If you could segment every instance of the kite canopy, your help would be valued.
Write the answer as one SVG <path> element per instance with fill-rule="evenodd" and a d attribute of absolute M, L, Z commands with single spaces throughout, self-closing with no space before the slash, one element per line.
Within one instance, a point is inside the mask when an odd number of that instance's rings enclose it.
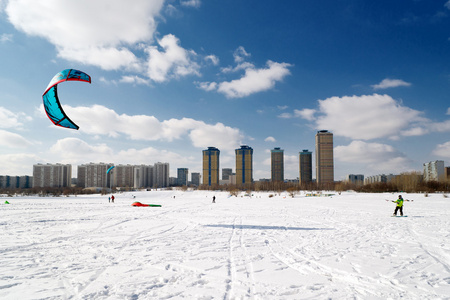
<path fill-rule="evenodd" d="M 80 128 L 72 121 L 71 121 L 62 108 L 58 97 L 57 90 L 57 85 L 62 82 L 67 81 L 81 81 L 91 83 L 91 77 L 85 73 L 78 70 L 72 69 L 66 69 L 56 74 L 50 82 L 45 91 L 43 95 L 43 99 L 44 107 L 48 117 L 55 125 L 67 128 L 70 128 L 78 130 Z"/>
<path fill-rule="evenodd" d="M 115 166 L 112 166 L 107 170 L 106 174 L 109 174 L 110 170 L 111 172 L 113 168 L 114 169 Z"/>
<path fill-rule="evenodd" d="M 132 206 L 137 207 L 161 207 L 161 205 L 155 204 L 144 204 L 140 202 L 134 202 L 133 204 L 132 202 Z"/>

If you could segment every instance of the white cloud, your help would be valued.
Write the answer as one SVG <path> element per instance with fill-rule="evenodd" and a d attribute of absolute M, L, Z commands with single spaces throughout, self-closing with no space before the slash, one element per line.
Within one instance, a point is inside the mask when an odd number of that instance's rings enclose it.
<path fill-rule="evenodd" d="M 255 67 L 252 63 L 248 62 L 241 62 L 243 63 L 239 63 L 237 66 L 233 67 L 231 66 L 223 68 L 221 70 L 222 73 L 232 73 L 237 72 L 242 70 L 251 69 L 255 68 Z"/>
<path fill-rule="evenodd" d="M 141 149 L 130 149 L 119 151 L 115 156 L 114 161 L 118 164 L 142 164 L 143 161 L 146 164 L 153 164 L 157 162 L 170 162 L 170 165 L 186 165 L 187 163 L 192 164 L 197 164 L 198 162 L 196 161 L 197 157 L 189 157 L 165 150 L 159 150 L 152 147 L 149 147 Z"/>
<path fill-rule="evenodd" d="M 294 113 L 296 117 L 300 117 L 309 121 L 313 121 L 315 118 L 314 114 L 316 113 L 316 110 L 312 109 L 307 109 L 299 110 L 295 109 L 294 112 Z"/>
<path fill-rule="evenodd" d="M 241 70 L 252 69 L 256 67 L 251 63 L 246 61 L 245 60 L 251 56 L 251 54 L 247 52 L 243 46 L 239 46 L 234 52 L 233 54 L 234 60 L 237 65 L 235 67 L 229 66 L 221 69 L 222 74 L 223 73 L 228 73 L 237 72 Z"/>
<path fill-rule="evenodd" d="M 268 60 L 266 68 L 260 69 L 249 68 L 245 70 L 245 75 L 239 79 L 228 82 L 219 82 L 217 91 L 224 94 L 229 98 L 240 98 L 248 96 L 252 94 L 272 89 L 278 81 L 282 81 L 285 77 L 291 73 L 288 69 L 291 65 L 287 63 L 278 63 Z"/>
<path fill-rule="evenodd" d="M 184 0 L 183 2 L 183 0 L 180 2 L 182 6 L 193 7 L 197 8 L 200 7 L 201 3 L 201 1 L 199 0 Z"/>
<path fill-rule="evenodd" d="M 240 98 L 248 96 L 252 94 L 272 89 L 276 83 L 283 80 L 290 72 L 288 68 L 293 65 L 286 63 L 279 63 L 268 60 L 266 64 L 266 68 L 256 68 L 255 65 L 244 60 L 251 56 L 245 49 L 244 47 L 240 46 L 235 51 L 233 55 L 237 65 L 220 69 L 222 73 L 232 73 L 244 70 L 244 75 L 239 79 L 230 81 L 216 82 L 196 82 L 198 88 L 208 91 L 216 91 L 223 94 L 228 98 Z"/>
<path fill-rule="evenodd" d="M 450 120 L 445 120 L 447 121 L 439 122 L 435 122 L 427 124 L 427 129 L 429 129 L 429 131 L 438 132 L 450 132 Z"/>
<path fill-rule="evenodd" d="M 171 4 L 167 4 L 164 10 L 165 15 L 172 17 L 178 17 L 182 15 L 182 14 L 178 8 Z"/>
<path fill-rule="evenodd" d="M 199 88 L 206 91 L 213 91 L 217 89 L 217 85 L 219 85 L 215 82 L 195 82 L 198 88 Z"/>
<path fill-rule="evenodd" d="M 139 149 L 130 148 L 116 152 L 105 144 L 91 144 L 77 138 L 65 138 L 60 140 L 59 140 L 50 148 L 50 152 L 52 155 L 54 160 L 61 163 L 76 164 L 83 164 L 89 162 L 112 162 L 116 164 L 141 164 L 145 161 L 145 164 L 152 164 L 160 161 L 174 163 L 180 163 L 192 162 L 192 158 L 183 156 L 166 150 L 160 150 L 150 147 Z"/>
<path fill-rule="evenodd" d="M 243 46 L 240 46 L 234 51 L 233 56 L 236 63 L 241 63 L 247 58 L 251 56 L 251 54 L 247 52 Z"/>
<path fill-rule="evenodd" d="M 195 128 L 190 132 L 189 136 L 192 142 L 195 147 L 204 148 L 210 146 L 214 146 L 220 149 L 231 151 L 239 146 L 241 142 L 244 137 L 242 133 L 237 128 L 233 128 L 226 126 L 221 123 L 217 123 L 214 125 L 205 124 L 202 122 Z"/>
<path fill-rule="evenodd" d="M 32 165 L 43 161 L 41 158 L 34 154 L 16 153 L 14 154 L 10 154 L 0 155 L 0 163 L 2 171 L 2 175 L 18 176 L 27 175 L 32 175 L 33 169 Z"/>
<path fill-rule="evenodd" d="M 63 2 L 56 0 L 37 1 L 23 0 L 9 0 L 5 9 L 9 20 L 16 28 L 30 35 L 38 36 L 47 40 L 55 46 L 60 57 L 70 60 L 95 65 L 108 70 L 123 68 L 138 69 L 138 60 L 132 52 L 132 48 L 138 43 L 150 41 L 156 29 L 156 20 L 165 0 L 148 1 L 144 0 L 135 0 L 132 6 L 120 0 L 99 0 L 95 1 L 83 0 L 68 2 Z"/>
<path fill-rule="evenodd" d="M 413 127 L 405 130 L 401 131 L 401 135 L 404 136 L 420 136 L 428 133 L 430 131 L 425 128 L 421 127 Z"/>
<path fill-rule="evenodd" d="M 60 140 L 59 140 L 50 148 L 50 152 L 59 162 L 64 163 L 76 164 L 81 163 L 85 163 L 91 161 L 97 161 L 100 156 L 103 162 L 108 162 L 112 161 L 113 157 L 113 150 L 105 144 L 89 144 L 82 140 L 77 138 L 65 138 Z"/>
<path fill-rule="evenodd" d="M 83 132 L 94 135 L 105 135 L 118 138 L 123 135 L 129 139 L 136 140 L 157 141 L 155 140 L 171 141 L 188 137 L 195 147 L 207 147 L 212 145 L 226 149 L 235 149 L 240 143 L 244 136 L 239 129 L 226 126 L 222 123 L 210 124 L 189 118 L 175 119 L 160 121 L 153 116 L 118 114 L 113 110 L 100 105 L 96 105 L 89 107 L 72 107 L 66 104 L 65 109 L 66 113 L 80 126 L 80 132 Z"/>
<path fill-rule="evenodd" d="M 445 114 L 450 115 L 450 107 L 447 109 L 447 113 Z"/>
<path fill-rule="evenodd" d="M 387 78 L 383 80 L 378 84 L 372 85 L 372 88 L 375 90 L 391 88 L 403 86 L 411 86 L 411 83 L 409 83 L 399 79 L 391 79 Z"/>
<path fill-rule="evenodd" d="M 289 113 L 285 112 L 287 113 L 280 113 L 282 114 L 278 115 L 278 118 L 287 119 L 289 119 L 293 117 L 293 115 Z"/>
<path fill-rule="evenodd" d="M 316 129 L 331 129 L 334 134 L 355 139 L 367 140 L 371 139 L 387 137 L 393 137 L 399 134 L 404 130 L 408 130 L 416 124 L 422 124 L 428 121 L 421 117 L 422 113 L 407 107 L 402 106 L 389 96 L 385 95 L 374 94 L 374 95 L 336 97 L 332 97 L 324 100 L 319 100 L 319 109 L 318 111 L 321 115 L 316 118 Z"/>
<path fill-rule="evenodd" d="M 433 132 L 450 132 L 450 120 L 439 122 L 435 122 L 422 116 L 422 112 L 403 106 L 398 102 L 388 95 L 373 94 L 372 95 L 334 97 L 328 98 L 324 100 L 318 100 L 319 105 L 319 109 L 312 109 L 294 110 L 294 115 L 287 113 L 279 115 L 280 118 L 285 118 L 300 117 L 314 123 L 315 129 L 325 129 L 333 131 L 334 135 L 347 137 L 353 139 L 367 140 L 379 138 L 388 138 L 392 140 L 397 140 L 402 136 L 421 136 Z"/>
<path fill-rule="evenodd" d="M 23 125 L 23 121 L 29 121 L 33 118 L 21 112 L 17 113 L 15 113 L 5 108 L 0 106 L 0 128 L 21 128 Z"/>
<path fill-rule="evenodd" d="M 122 76 L 122 77 L 119 82 L 126 83 L 141 85 L 150 85 L 150 81 L 146 79 L 142 78 L 138 76 L 129 75 L 127 76 Z"/>
<path fill-rule="evenodd" d="M 438 156 L 450 159 L 450 141 L 443 144 L 438 144 L 434 150 L 433 150 L 432 154 Z"/>
<path fill-rule="evenodd" d="M 89 107 L 72 107 L 66 104 L 65 109 L 66 113 L 80 126 L 80 131 L 90 134 L 99 135 L 107 135 L 113 137 L 118 137 L 122 134 L 127 135 L 130 139 L 137 140 L 157 140 L 162 138 L 161 131 L 161 122 L 152 116 L 140 115 L 136 115 L 132 116 L 124 114 L 120 115 L 113 110 L 101 105 L 96 105 Z"/>
<path fill-rule="evenodd" d="M 0 35 L 0 43 L 3 43 L 12 41 L 13 34 L 12 36 L 12 34 L 8 34 L 4 33 Z"/>
<path fill-rule="evenodd" d="M 336 160 L 341 162 L 358 164 L 358 168 L 361 170 L 365 168 L 374 171 L 379 172 L 398 173 L 399 171 L 403 171 L 407 169 L 410 161 L 405 155 L 389 145 L 377 143 L 368 143 L 361 141 L 353 141 L 347 146 L 338 146 L 334 148 L 334 155 Z"/>
<path fill-rule="evenodd" d="M 114 80 L 109 80 L 102 76 L 101 75 L 98 79 L 98 81 L 103 83 L 106 84 L 116 84 L 118 83 Z"/>
<path fill-rule="evenodd" d="M 280 110 L 285 110 L 289 107 L 286 105 L 282 106 L 278 106 L 276 107 Z"/>
<path fill-rule="evenodd" d="M 274 137 L 270 136 L 268 137 L 263 141 L 268 142 L 276 142 L 276 139 Z"/>
<path fill-rule="evenodd" d="M 181 119 L 172 119 L 166 120 L 161 123 L 161 133 L 163 138 L 169 141 L 171 141 L 175 139 L 179 139 L 183 136 L 187 135 L 191 130 L 194 130 L 203 126 L 210 126 L 203 122 L 199 121 L 189 118 L 183 118 Z"/>
<path fill-rule="evenodd" d="M 132 71 L 141 71 L 140 63 L 137 57 L 127 48 L 101 47 L 91 47 L 69 48 L 67 47 L 58 49 L 58 56 L 70 61 L 76 61 L 85 64 L 93 65 L 101 68 L 105 70 L 116 70 L 122 68 Z"/>
<path fill-rule="evenodd" d="M 32 142 L 31 142 L 25 138 L 18 134 L 9 132 L 4 130 L 0 130 L 0 147 L 19 148 L 25 148 L 32 145 Z"/>
<path fill-rule="evenodd" d="M 213 55 L 209 55 L 204 58 L 205 60 L 206 61 L 210 61 L 213 65 L 217 66 L 219 63 L 219 58 L 217 56 Z"/>
<path fill-rule="evenodd" d="M 298 156 L 294 155 L 284 155 L 284 162 L 285 174 L 287 174 L 288 173 L 293 174 L 292 178 L 286 177 L 286 175 L 285 175 L 285 179 L 294 179 L 298 177 L 299 177 L 299 160 Z"/>
<path fill-rule="evenodd" d="M 199 65 L 191 59 L 196 56 L 195 52 L 186 50 L 179 46 L 179 40 L 173 35 L 170 34 L 163 37 L 158 43 L 162 47 L 163 51 L 159 51 L 157 47 L 154 46 L 146 48 L 149 56 L 147 73 L 148 77 L 157 82 L 163 82 L 167 80 L 171 77 L 174 77 L 190 75 L 199 75 Z"/>
<path fill-rule="evenodd" d="M 264 157 L 266 157 L 262 162 L 263 165 L 266 166 L 271 166 L 270 150 L 268 149 L 266 149 L 265 152 L 266 153 L 268 154 Z"/>
<path fill-rule="evenodd" d="M 449 9 L 450 9 L 450 0 L 443 5 Z"/>

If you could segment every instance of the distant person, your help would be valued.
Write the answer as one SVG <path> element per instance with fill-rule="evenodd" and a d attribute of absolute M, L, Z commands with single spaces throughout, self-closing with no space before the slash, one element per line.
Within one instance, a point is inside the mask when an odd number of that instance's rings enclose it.
<path fill-rule="evenodd" d="M 114 199 L 115 199 L 114 195 L 112 195 L 111 198 L 112 203 L 114 203 Z"/>
<path fill-rule="evenodd" d="M 111 197 L 109 197 L 108 200 L 109 204 L 111 201 Z"/>
<path fill-rule="evenodd" d="M 212 200 L 213 198 L 212 203 L 216 203 L 215 200 L 215 196 L 213 196 Z"/>
<path fill-rule="evenodd" d="M 399 195 L 397 200 L 392 202 L 397 204 L 393 214 L 393 216 L 397 216 L 397 212 L 399 211 L 400 212 L 400 216 L 403 216 L 403 202 L 405 201 L 409 201 L 411 200 L 403 199 L 401 195 Z"/>

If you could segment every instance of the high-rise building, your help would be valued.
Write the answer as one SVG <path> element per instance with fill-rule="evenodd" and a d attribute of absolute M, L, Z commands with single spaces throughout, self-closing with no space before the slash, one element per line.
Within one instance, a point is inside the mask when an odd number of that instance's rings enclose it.
<path fill-rule="evenodd" d="M 391 174 L 385 175 L 387 174 L 378 174 L 380 175 L 376 175 L 364 177 L 364 184 L 383 183 L 391 182 L 395 177 L 395 175 Z"/>
<path fill-rule="evenodd" d="M 153 185 L 153 166 L 149 165 L 139 165 L 134 167 L 134 187 L 137 188 L 152 187 Z"/>
<path fill-rule="evenodd" d="M 209 148 L 203 151 L 203 184 L 210 186 L 219 184 L 219 162 L 220 150 L 214 147 L 207 147 Z"/>
<path fill-rule="evenodd" d="M 325 184 L 334 182 L 334 170 L 333 147 L 333 134 L 326 130 L 322 130 L 317 132 L 316 137 L 316 174 L 316 180 L 318 184 Z"/>
<path fill-rule="evenodd" d="M 303 150 L 303 151 L 299 153 L 299 183 L 302 184 L 308 184 L 312 182 L 312 152 L 311 152 L 307 150 Z"/>
<path fill-rule="evenodd" d="M 196 186 L 199 186 L 200 184 L 200 173 L 194 172 L 195 173 L 191 173 L 191 183 Z"/>
<path fill-rule="evenodd" d="M 248 146 L 244 145 L 239 149 L 235 149 L 236 159 L 236 184 L 241 185 L 248 184 L 253 182 L 253 164 L 252 166 L 253 149 Z"/>
<path fill-rule="evenodd" d="M 77 178 L 77 186 L 84 188 L 88 187 L 105 188 L 111 188 L 111 178 L 114 171 L 107 174 L 107 170 L 115 164 L 109 163 L 90 163 L 88 164 L 78 165 Z"/>
<path fill-rule="evenodd" d="M 0 176 L 0 188 L 31 188 L 32 186 L 33 177 L 29 176 L 12 176 L 7 175 L 3 176 Z"/>
<path fill-rule="evenodd" d="M 187 186 L 188 184 L 188 175 L 189 173 L 188 168 L 178 168 L 177 171 L 177 185 L 182 186 Z"/>
<path fill-rule="evenodd" d="M 426 163 L 423 164 L 424 170 L 424 181 L 441 181 L 445 179 L 444 172 L 444 161 L 436 160 L 437 161 L 433 161 Z"/>
<path fill-rule="evenodd" d="M 271 152 L 271 181 L 274 182 L 279 181 L 284 182 L 284 150 L 280 149 L 279 147 L 275 147 Z"/>
<path fill-rule="evenodd" d="M 229 176 L 233 174 L 232 171 L 232 169 L 230 168 L 223 168 L 222 171 L 222 180 L 229 180 Z"/>
<path fill-rule="evenodd" d="M 71 185 L 72 167 L 70 164 L 48 164 L 44 165 L 42 164 L 33 165 L 33 187 L 68 187 Z"/>
<path fill-rule="evenodd" d="M 360 174 L 348 174 L 345 179 L 345 182 L 353 184 L 359 186 L 364 184 L 364 175 Z"/>
<path fill-rule="evenodd" d="M 113 179 L 112 186 L 115 187 L 133 187 L 134 185 L 134 170 L 135 166 L 133 165 L 123 165 L 119 164 L 121 165 L 116 165 L 114 169 L 113 170 Z"/>
<path fill-rule="evenodd" d="M 159 162 L 154 164 L 153 173 L 153 186 L 158 188 L 167 187 L 169 186 L 169 163 L 163 163 Z"/>

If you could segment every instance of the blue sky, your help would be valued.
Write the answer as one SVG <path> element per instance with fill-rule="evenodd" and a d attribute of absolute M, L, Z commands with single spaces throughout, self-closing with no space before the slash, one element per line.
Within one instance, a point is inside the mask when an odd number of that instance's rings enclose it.
<path fill-rule="evenodd" d="M 111 162 L 117 164 L 152 164 L 159 161 L 170 163 L 171 176 L 176 176 L 176 168 L 187 167 L 192 172 L 201 172 L 201 151 L 211 145 L 221 149 L 221 168 L 235 168 L 234 149 L 246 144 L 254 148 L 254 179 L 270 178 L 270 148 L 279 147 L 285 150 L 285 178 L 298 178 L 298 153 L 305 149 L 314 150 L 315 132 L 325 129 L 334 133 L 335 179 L 340 181 L 349 173 L 371 175 L 421 170 L 424 162 L 441 160 L 450 165 L 450 0 L 363 1 L 359 0 L 295 1 L 189 0 L 134 0 L 130 2 L 111 0 L 56 1 L 0 0 L 0 175 L 32 175 L 32 165 L 38 163 L 72 163 L 76 174 L 76 165 L 92 162 Z M 78 131 L 60 128 L 52 124 L 43 111 L 41 95 L 56 72 L 68 68 L 81 70 L 92 76 L 92 84 L 73 82 L 61 84 L 58 90 L 61 102 L 67 114 L 80 127 Z"/>

